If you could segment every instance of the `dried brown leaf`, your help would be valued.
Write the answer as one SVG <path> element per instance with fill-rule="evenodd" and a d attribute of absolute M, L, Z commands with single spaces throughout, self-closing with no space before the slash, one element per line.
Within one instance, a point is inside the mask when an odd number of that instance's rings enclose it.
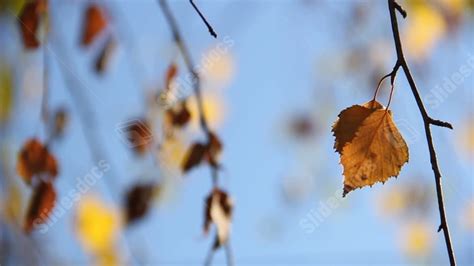
<path fill-rule="evenodd" d="M 186 102 L 187 101 L 182 101 L 175 107 L 171 108 L 166 111 L 167 118 L 169 119 L 171 125 L 178 128 L 183 127 L 188 124 L 191 118 L 191 113 L 188 108 Z"/>
<path fill-rule="evenodd" d="M 40 182 L 35 189 L 29 205 L 28 210 L 26 216 L 24 227 L 25 232 L 29 233 L 33 230 L 35 226 L 46 223 L 50 214 L 55 206 L 56 197 L 56 193 L 52 183 L 48 182 Z"/>
<path fill-rule="evenodd" d="M 233 204 L 232 200 L 225 191 L 221 190 L 218 188 L 214 188 L 210 194 L 206 199 L 205 203 L 204 224 L 203 229 L 205 234 L 207 234 L 210 228 L 211 224 L 216 224 L 217 234 L 216 241 L 213 247 L 215 250 L 227 242 L 230 234 L 232 214 L 233 210 Z"/>
<path fill-rule="evenodd" d="M 114 53 L 116 46 L 116 42 L 114 38 L 113 37 L 109 37 L 104 45 L 95 61 L 95 71 L 100 74 L 104 73 Z"/>
<path fill-rule="evenodd" d="M 132 223 L 144 217 L 148 212 L 154 195 L 158 188 L 156 184 L 150 183 L 152 184 L 139 184 L 134 186 L 127 192 L 125 202 L 126 220 L 128 224 Z"/>
<path fill-rule="evenodd" d="M 31 49 L 39 47 L 40 43 L 36 36 L 40 22 L 41 15 L 46 12 L 47 8 L 47 0 L 35 0 L 25 4 L 19 15 L 19 22 L 24 46 L 28 49 Z"/>
<path fill-rule="evenodd" d="M 341 162 L 344 168 L 344 195 L 356 188 L 373 185 L 377 182 L 385 182 L 390 177 L 398 175 L 402 166 L 408 161 L 408 148 L 397 128 L 392 118 L 391 111 L 384 109 L 377 109 L 362 122 L 351 142 L 345 145 L 342 151 Z"/>
<path fill-rule="evenodd" d="M 53 155 L 49 153 L 48 148 L 42 144 L 39 140 L 34 138 L 27 141 L 24 145 L 22 149 L 19 154 L 17 164 L 17 172 L 29 185 L 32 181 L 33 176 L 45 175 L 49 178 L 53 178 L 57 176 L 58 172 L 57 162 Z"/>
<path fill-rule="evenodd" d="M 166 73 L 165 86 L 165 90 L 168 91 L 172 88 L 170 88 L 171 83 L 176 76 L 178 72 L 178 68 L 176 64 L 176 63 L 173 62 L 168 68 Z"/>
<path fill-rule="evenodd" d="M 86 46 L 90 45 L 99 34 L 104 30 L 108 23 L 103 10 L 101 7 L 95 4 L 88 5 L 88 7 L 84 15 L 83 27 L 82 38 L 82 45 Z"/>
<path fill-rule="evenodd" d="M 207 145 L 200 143 L 194 143 L 188 151 L 184 158 L 184 160 L 181 167 L 183 172 L 187 172 L 193 168 L 201 163 L 205 157 L 207 149 Z"/>

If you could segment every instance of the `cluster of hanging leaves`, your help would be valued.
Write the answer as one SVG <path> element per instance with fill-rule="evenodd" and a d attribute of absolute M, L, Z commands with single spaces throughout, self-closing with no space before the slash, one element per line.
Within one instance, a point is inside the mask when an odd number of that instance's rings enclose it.
<path fill-rule="evenodd" d="M 217 158 L 221 151 L 223 145 L 215 133 L 209 132 L 207 135 L 207 142 L 196 142 L 192 144 L 186 153 L 181 164 L 181 170 L 185 173 L 204 162 L 208 162 L 212 167 L 217 168 L 218 166 Z M 165 112 L 165 124 L 172 129 L 182 129 L 189 124 L 191 117 L 191 112 L 188 107 L 186 99 L 184 99 L 168 107 L 168 108 Z M 161 94 L 162 95 L 161 99 L 167 102 L 174 89 L 172 83 L 178 72 L 177 64 L 173 63 L 168 68 L 165 78 L 165 87 Z"/>
<path fill-rule="evenodd" d="M 203 228 L 205 235 L 209 232 L 211 225 L 214 224 L 216 228 L 217 232 L 215 241 L 213 245 L 213 249 L 216 250 L 227 242 L 229 238 L 230 232 L 231 221 L 233 209 L 233 204 L 232 200 L 228 194 L 224 191 L 218 188 L 214 188 L 211 193 L 207 197 L 205 203 L 204 223 Z"/>
<path fill-rule="evenodd" d="M 48 6 L 48 2 L 45 0 L 35 0 L 29 2 L 25 4 L 20 12 L 19 17 L 19 24 L 21 32 L 23 43 L 26 49 L 34 49 L 40 47 L 40 42 L 38 39 L 37 35 L 40 24 L 44 18 L 44 16 L 47 12 Z"/>
<path fill-rule="evenodd" d="M 385 108 L 374 99 L 362 105 L 354 105 L 342 111 L 332 128 L 335 138 L 334 148 L 340 155 L 340 161 L 344 169 L 344 189 L 343 196 L 355 189 L 367 186 L 371 186 L 377 182 L 383 183 L 393 176 L 398 176 L 402 166 L 407 162 L 409 157 L 407 145 L 398 130 L 393 120 L 391 111 Z"/>
<path fill-rule="evenodd" d="M 128 225 L 144 217 L 148 212 L 150 208 L 154 196 L 160 192 L 160 188 L 157 184 L 151 183 L 147 183 L 143 184 L 138 184 L 134 186 L 126 193 L 125 203 L 125 220 Z"/>
<path fill-rule="evenodd" d="M 205 200 L 204 223 L 203 230 L 206 235 L 213 223 L 216 227 L 217 234 L 213 246 L 214 251 L 223 245 L 228 241 L 230 233 L 233 204 L 231 199 L 227 193 L 215 186 Z M 195 141 L 187 150 L 181 163 L 181 169 L 184 174 L 203 163 L 207 163 L 210 167 L 217 171 L 219 167 L 218 158 L 223 148 L 223 144 L 215 133 L 206 128 L 201 123 L 202 129 L 205 133 L 206 137 L 206 141 Z M 191 117 L 191 112 L 188 107 L 186 99 L 177 102 L 170 106 L 166 105 L 168 108 L 165 113 L 165 124 L 173 130 L 178 129 L 182 129 L 189 124 Z M 165 87 L 161 94 L 160 100 L 166 104 L 170 103 L 170 97 L 174 93 L 173 81 L 178 73 L 178 68 L 174 62 L 168 68 L 165 78 Z"/>
<path fill-rule="evenodd" d="M 30 139 L 23 146 L 18 156 L 17 167 L 17 172 L 29 186 L 31 186 L 33 190 L 33 194 L 28 208 L 24 225 L 24 229 L 27 233 L 31 232 L 35 225 L 45 223 L 54 207 L 56 198 L 56 193 L 52 183 L 55 179 L 58 173 L 58 166 L 55 157 L 51 154 L 46 146 L 36 139 Z"/>

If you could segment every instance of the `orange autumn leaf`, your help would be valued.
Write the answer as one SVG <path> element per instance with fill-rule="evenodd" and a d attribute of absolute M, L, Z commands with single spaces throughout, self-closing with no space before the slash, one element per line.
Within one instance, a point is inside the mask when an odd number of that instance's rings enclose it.
<path fill-rule="evenodd" d="M 353 123 L 360 123 L 360 125 L 348 125 L 348 128 L 358 127 L 351 142 L 345 144 L 341 154 L 341 163 L 344 169 L 344 189 L 343 196 L 356 188 L 360 188 L 366 186 L 370 186 L 378 182 L 384 183 L 389 178 L 393 176 L 397 177 L 402 167 L 408 160 L 408 148 L 397 128 L 392 118 L 392 114 L 390 110 L 380 108 L 381 104 L 373 103 L 370 108 L 373 112 L 364 119 L 362 123 L 352 117 L 340 122 Z M 359 116 L 359 112 L 352 116 Z"/>
<path fill-rule="evenodd" d="M 355 105 L 342 111 L 333 127 L 333 131 L 335 138 L 335 143 L 334 147 L 340 154 L 340 161 L 344 169 L 344 189 L 343 196 L 356 188 L 360 188 L 366 186 L 371 186 L 379 181 L 383 183 L 389 178 L 393 176 L 398 176 L 401 168 L 408 160 L 408 148 L 397 128 L 392 118 L 392 113 L 374 100 L 362 105 Z"/>
<path fill-rule="evenodd" d="M 24 228 L 25 232 L 29 233 L 33 230 L 36 225 L 43 224 L 47 222 L 47 220 L 55 205 L 56 197 L 56 193 L 53 186 L 50 182 L 40 182 L 34 191 L 28 209 L 25 221 Z"/>
<path fill-rule="evenodd" d="M 22 35 L 23 43 L 26 49 L 30 49 L 39 47 L 40 43 L 36 36 L 40 22 L 40 18 L 42 14 L 46 12 L 47 8 L 47 0 L 36 0 L 25 4 L 19 15 L 19 22 Z"/>
<path fill-rule="evenodd" d="M 29 184 L 31 183 L 33 176 L 46 174 L 48 178 L 52 178 L 56 177 L 58 173 L 58 169 L 57 162 L 53 155 L 49 153 L 48 148 L 42 144 L 39 140 L 34 138 L 29 140 L 25 143 L 18 156 L 17 169 L 18 174 Z"/>
<path fill-rule="evenodd" d="M 95 4 L 91 4 L 87 9 L 84 16 L 82 39 L 82 45 L 86 46 L 90 45 L 99 34 L 104 30 L 108 23 L 102 8 Z"/>
<path fill-rule="evenodd" d="M 355 136 L 356 132 L 364 120 L 371 114 L 376 110 L 384 107 L 381 104 L 375 101 L 370 101 L 362 105 L 355 105 L 348 108 L 344 110 L 339 114 L 338 119 L 333 126 L 332 130 L 335 140 L 334 149 L 340 154 L 346 144 L 352 141 Z"/>

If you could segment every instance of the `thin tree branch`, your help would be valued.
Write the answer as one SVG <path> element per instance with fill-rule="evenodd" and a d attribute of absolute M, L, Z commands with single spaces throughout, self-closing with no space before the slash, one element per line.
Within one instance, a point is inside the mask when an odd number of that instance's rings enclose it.
<path fill-rule="evenodd" d="M 213 28 L 203 15 L 195 4 L 193 0 L 190 0 L 191 5 L 192 5 L 195 10 L 199 15 L 207 27 L 209 31 L 210 34 L 215 38 L 217 38 L 217 35 Z"/>
<path fill-rule="evenodd" d="M 207 119 L 204 112 L 201 89 L 200 77 L 198 72 L 195 70 L 190 53 L 182 38 L 176 21 L 170 9 L 166 0 L 157 0 L 163 12 L 171 30 L 174 40 L 183 58 L 187 68 L 193 79 L 192 84 L 197 103 L 201 130 L 205 133 L 208 143 L 211 143 L 212 133 L 208 125 Z M 213 188 L 218 187 L 218 167 L 210 165 Z M 227 265 L 232 266 L 233 264 L 233 259 L 231 250 L 227 242 L 225 250 L 227 259 Z M 212 247 L 205 259 L 204 265 L 211 265 L 213 256 L 215 250 Z M 213 30 L 207 22 L 194 4 L 192 0 L 190 0 L 191 4 L 192 4 L 208 26 L 212 35 Z"/>
<path fill-rule="evenodd" d="M 452 129 L 452 125 L 447 122 L 432 119 L 428 114 L 425 108 L 407 63 L 404 57 L 398 26 L 396 14 L 396 10 L 400 12 L 405 18 L 406 12 L 393 0 L 388 0 L 388 5 L 390 16 L 392 30 L 398 61 L 401 65 L 409 84 L 417 104 L 423 120 L 430 157 L 431 164 L 435 179 L 438 204 L 441 222 L 438 231 L 443 230 L 445 240 L 450 263 L 452 265 L 456 265 L 455 256 L 451 241 L 445 209 L 443 195 L 441 180 L 441 173 L 438 165 L 437 158 L 432 138 L 430 125 L 434 125 L 442 127 L 446 127 Z"/>

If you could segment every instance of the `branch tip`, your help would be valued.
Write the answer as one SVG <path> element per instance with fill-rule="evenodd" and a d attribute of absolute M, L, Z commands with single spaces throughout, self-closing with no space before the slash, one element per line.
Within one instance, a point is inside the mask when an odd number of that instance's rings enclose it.
<path fill-rule="evenodd" d="M 406 18 L 407 16 L 407 12 L 395 1 L 393 1 L 395 9 L 401 14 L 403 18 Z"/>
<path fill-rule="evenodd" d="M 195 4 L 193 0 L 190 0 L 190 2 L 193 7 L 200 17 L 207 27 L 210 34 L 215 38 L 217 38 L 217 35 L 213 28 L 198 8 Z"/>
<path fill-rule="evenodd" d="M 449 123 L 444 121 L 432 119 L 433 118 L 428 118 L 428 123 L 432 125 L 437 125 L 435 126 L 443 127 L 451 129 L 453 129 L 453 126 Z"/>

